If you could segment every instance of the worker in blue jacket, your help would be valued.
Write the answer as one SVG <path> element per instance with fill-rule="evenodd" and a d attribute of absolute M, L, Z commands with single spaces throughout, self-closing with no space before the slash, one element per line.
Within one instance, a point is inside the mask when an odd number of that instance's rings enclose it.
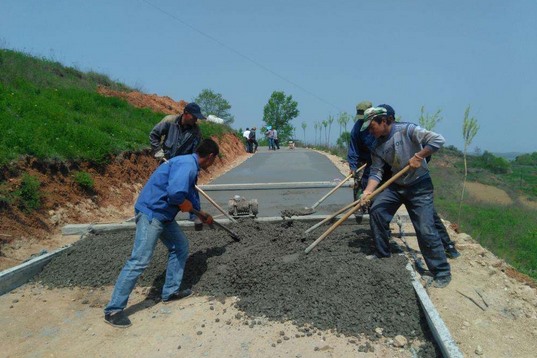
<path fill-rule="evenodd" d="M 139 277 L 148 265 L 159 238 L 169 251 L 165 280 L 161 296 L 163 302 L 165 303 L 188 296 L 193 292 L 189 289 L 179 291 L 189 250 L 189 241 L 175 220 L 179 211 L 190 212 L 194 209 L 200 211 L 200 205 L 195 187 L 197 181 L 200 168 L 206 169 L 212 165 L 219 154 L 219 147 L 212 139 L 204 139 L 193 154 L 177 156 L 162 164 L 155 170 L 141 191 L 135 205 L 135 211 L 136 231 L 131 256 L 123 268 L 118 278 L 110 301 L 104 310 L 105 316 L 105 321 L 113 326 L 123 328 L 130 326 L 131 322 L 124 312 L 130 294 L 134 288 Z M 208 214 L 202 211 L 203 222 L 207 224 L 213 224 L 213 218 Z"/>

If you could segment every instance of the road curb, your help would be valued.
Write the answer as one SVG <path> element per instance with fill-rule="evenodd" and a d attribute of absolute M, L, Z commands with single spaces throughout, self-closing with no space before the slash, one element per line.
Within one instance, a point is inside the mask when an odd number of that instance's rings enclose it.
<path fill-rule="evenodd" d="M 31 259 L 19 265 L 0 272 L 0 295 L 7 293 L 16 288 L 28 282 L 31 278 L 42 270 L 44 266 L 60 253 L 71 246 L 69 245 L 52 252 L 41 255 Z"/>
<path fill-rule="evenodd" d="M 419 282 L 418 277 L 410 262 L 406 265 L 406 269 L 410 271 L 412 279 L 412 283 L 419 300 L 421 306 L 424 312 L 430 329 L 437 344 L 442 352 L 443 357 L 450 358 L 463 358 L 464 356 L 453 339 L 448 329 L 434 305 L 422 284 Z"/>

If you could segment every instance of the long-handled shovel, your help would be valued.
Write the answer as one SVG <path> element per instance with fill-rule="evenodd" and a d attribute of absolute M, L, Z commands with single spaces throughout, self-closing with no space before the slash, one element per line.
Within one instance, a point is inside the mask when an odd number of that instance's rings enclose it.
<path fill-rule="evenodd" d="M 332 189 L 325 195 L 320 199 L 311 207 L 310 208 L 306 207 L 305 210 L 311 211 L 311 213 L 313 213 L 315 208 L 321 203 L 338 189 L 351 178 L 353 177 L 354 173 L 351 173 L 335 187 Z M 358 172 L 362 170 L 366 167 L 367 163 L 363 165 L 355 171 Z"/>
<path fill-rule="evenodd" d="M 359 203 L 352 208 L 341 218 L 335 223 L 327 230 L 316 240 L 309 246 L 305 249 L 305 253 L 309 253 L 318 243 L 324 239 L 333 231 L 346 220 L 364 204 L 366 204 L 359 199 Z M 399 178 L 404 174 L 411 168 L 408 164 L 400 171 L 394 175 L 387 181 L 368 196 L 368 199 L 371 199 Z"/>
<path fill-rule="evenodd" d="M 195 187 L 198 191 L 203 196 L 217 209 L 228 218 L 231 222 L 236 223 L 238 222 L 231 216 L 227 213 L 212 199 L 199 187 L 196 184 Z"/>
<path fill-rule="evenodd" d="M 333 214 L 324 219 L 320 222 L 314 225 L 305 231 L 305 233 L 308 233 L 314 230 L 323 224 L 331 220 L 335 217 L 344 212 L 350 208 L 356 205 L 360 202 L 360 199 L 359 199 L 355 201 L 342 208 Z"/>
<path fill-rule="evenodd" d="M 230 229 L 216 221 L 213 221 L 214 225 L 228 232 L 233 239 L 238 242 L 240 241 L 240 237 L 234 232 Z M 195 209 L 192 209 L 192 213 L 199 217 L 202 221 L 206 219 L 207 218 L 204 214 L 199 211 Z"/>

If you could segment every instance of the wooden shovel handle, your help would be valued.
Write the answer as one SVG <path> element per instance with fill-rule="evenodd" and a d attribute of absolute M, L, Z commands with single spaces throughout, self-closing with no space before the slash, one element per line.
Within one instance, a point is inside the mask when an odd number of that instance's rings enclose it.
<path fill-rule="evenodd" d="M 345 183 L 355 174 L 353 173 L 351 173 L 335 187 L 324 196 L 311 207 L 311 209 L 314 209 L 323 201 L 329 196 L 342 186 Z M 357 171 L 359 171 L 365 168 L 367 164 L 364 164 L 364 165 L 356 170 Z"/>
<path fill-rule="evenodd" d="M 346 220 L 364 204 L 360 199 L 359 203 L 350 210 L 319 237 L 318 239 L 305 249 L 305 253 L 309 253 L 318 243 L 324 239 L 333 231 Z M 367 198 L 370 199 L 375 196 L 398 179 L 410 169 L 409 164 L 400 171 L 393 176 L 381 186 L 371 193 Z"/>

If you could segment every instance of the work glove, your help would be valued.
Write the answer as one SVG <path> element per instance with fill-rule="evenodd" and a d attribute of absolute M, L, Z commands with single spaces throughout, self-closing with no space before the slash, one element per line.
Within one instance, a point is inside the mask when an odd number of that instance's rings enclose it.
<path fill-rule="evenodd" d="M 193 206 L 191 202 L 187 199 L 185 199 L 179 206 L 180 211 L 185 212 L 190 212 L 193 210 Z"/>
<path fill-rule="evenodd" d="M 157 151 L 154 155 L 155 158 L 160 161 L 161 160 L 163 159 L 165 155 L 163 150 L 161 149 Z"/>
<path fill-rule="evenodd" d="M 200 211 L 201 217 L 200 217 L 203 223 L 208 225 L 212 225 L 214 222 L 214 221 L 213 217 L 209 214 L 203 211 Z"/>

